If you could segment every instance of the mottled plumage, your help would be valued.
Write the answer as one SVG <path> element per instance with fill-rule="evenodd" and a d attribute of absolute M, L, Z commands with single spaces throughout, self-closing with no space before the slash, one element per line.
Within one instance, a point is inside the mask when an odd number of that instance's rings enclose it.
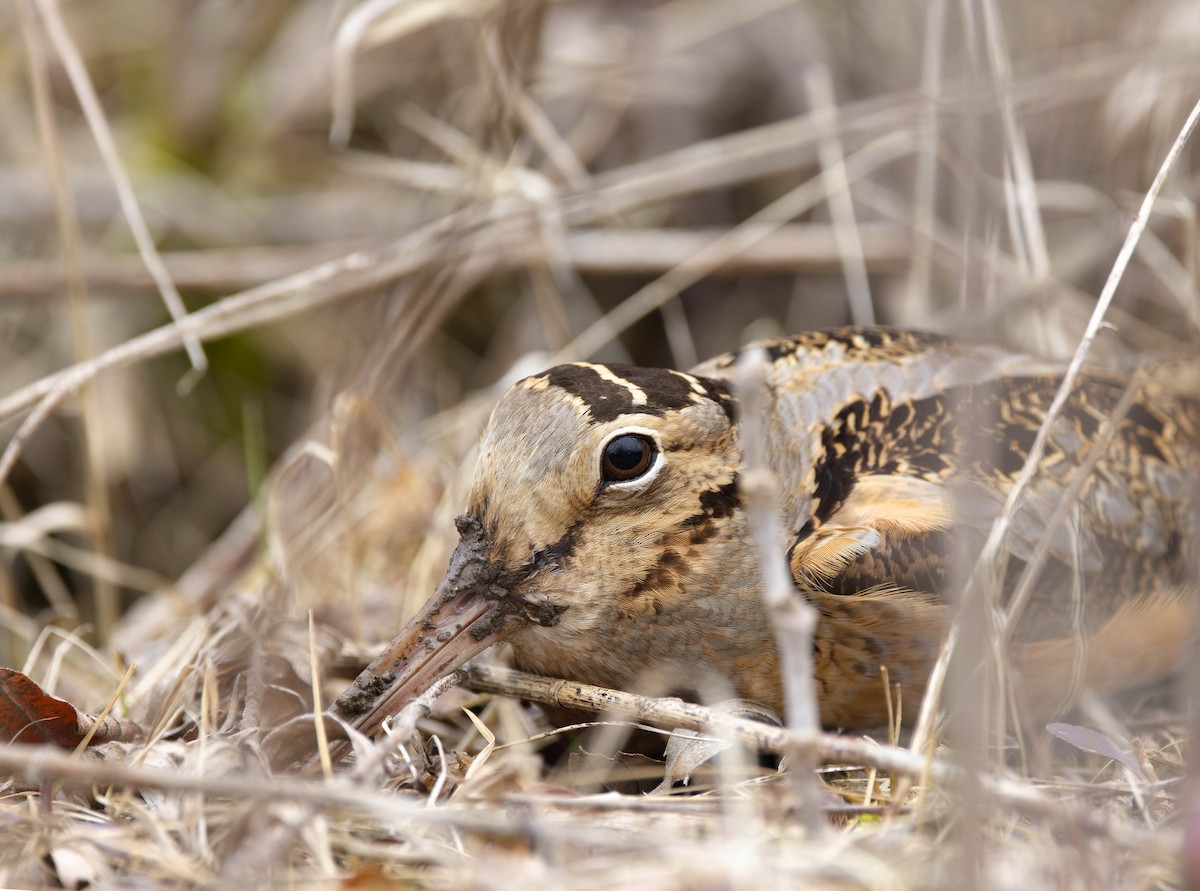
<path fill-rule="evenodd" d="M 363 727 L 442 673 L 499 639 L 510 641 L 518 668 L 624 689 L 736 696 L 780 709 L 782 697 L 773 634 L 762 603 L 756 552 L 739 490 L 738 405 L 728 381 L 738 354 L 706 361 L 692 372 L 587 363 L 560 366 L 516 383 L 498 404 L 484 435 L 459 553 L 439 592 L 335 708 Z M 814 657 L 822 721 L 832 727 L 870 727 L 887 719 L 881 669 L 903 686 L 906 711 L 915 710 L 952 610 L 956 561 L 978 551 L 1031 447 L 1061 378 L 1057 370 L 997 350 L 964 346 L 938 336 L 877 329 L 844 329 L 761 343 L 769 359 L 765 396 L 766 459 L 776 478 L 787 553 L 798 590 L 820 613 Z M 1048 531 L 1051 515 L 1130 383 L 1114 374 L 1085 374 L 1051 432 L 1037 476 L 1013 518 L 1001 598 L 1009 597 L 1024 565 L 1048 536 L 1049 556 L 1015 627 L 1015 664 L 1047 688 L 1030 695 L 1031 703 L 1057 703 L 1080 653 L 1091 684 L 1105 690 L 1145 684 L 1174 670 L 1185 646 L 1191 604 L 1183 602 L 1200 529 L 1195 498 L 1200 472 L 1200 403 L 1166 374 L 1143 377 L 1061 529 Z"/>

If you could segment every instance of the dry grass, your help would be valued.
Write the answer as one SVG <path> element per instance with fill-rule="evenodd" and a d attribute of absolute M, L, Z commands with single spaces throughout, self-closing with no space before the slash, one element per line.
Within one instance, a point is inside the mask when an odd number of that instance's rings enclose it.
<path fill-rule="evenodd" d="M 1196 145 L 1178 142 L 1200 93 L 1200 5 L 1193 0 L 1049 6 L 1031 1 L 786 3 L 781 0 L 634 2 L 509 0 L 221 3 L 19 0 L 0 9 L 0 425 L 0 659 L 92 712 L 108 702 L 130 662 L 139 665 L 116 707 L 149 730 L 149 741 L 108 744 L 82 758 L 28 748 L 0 750 L 12 778 L 0 803 L 0 884 L 14 887 L 418 885 L 425 887 L 1182 887 L 1189 818 L 1188 715 L 1167 693 L 1137 704 L 1087 703 L 1080 721 L 1124 745 L 1126 765 L 1034 734 L 1018 752 L 994 715 L 884 734 L 874 741 L 804 736 L 643 701 L 587 736 L 510 697 L 514 681 L 494 669 L 428 703 L 417 738 L 364 744 L 356 771 L 304 776 L 271 768 L 266 732 L 312 710 L 315 671 L 325 704 L 433 589 L 448 557 L 480 427 L 505 383 L 558 358 L 594 356 L 681 367 L 764 334 L 867 320 L 956 332 L 1051 357 L 1114 361 L 1197 344 Z M 826 760 L 817 801 L 734 745 L 683 790 L 653 794 L 662 765 L 621 752 L 632 716 Z M 950 675 L 947 701 L 968 702 L 974 690 Z M 965 612 L 960 644 L 978 630 Z"/>

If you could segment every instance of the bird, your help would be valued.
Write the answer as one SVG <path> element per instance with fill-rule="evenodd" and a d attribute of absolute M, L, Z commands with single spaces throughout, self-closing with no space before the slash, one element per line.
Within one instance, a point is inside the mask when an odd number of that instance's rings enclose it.
<path fill-rule="evenodd" d="M 563 364 L 516 382 L 498 402 L 482 436 L 475 474 L 447 575 L 426 605 L 331 707 L 337 717 L 367 732 L 439 678 L 500 640 L 508 642 L 517 669 L 635 692 L 669 693 L 698 701 L 716 691 L 782 712 L 785 687 L 741 477 L 743 407 L 732 381 L 737 363 L 753 351 L 766 365 L 756 405 L 794 592 L 817 611 L 812 658 L 820 722 L 830 729 L 863 730 L 887 724 L 891 685 L 898 685 L 904 716 L 914 717 L 958 602 L 965 575 L 1001 514 L 1065 375 L 1061 367 L 1000 349 L 917 331 L 854 327 L 766 340 L 704 362 L 690 371 L 590 362 Z M 1048 429 L 1042 458 L 1016 506 L 998 560 L 996 610 L 1011 610 L 1010 654 L 1034 707 L 1050 711 L 1081 686 L 1108 693 L 1143 686 L 1176 673 L 1190 644 L 1200 512 L 1200 402 L 1180 372 L 1087 368 Z"/>

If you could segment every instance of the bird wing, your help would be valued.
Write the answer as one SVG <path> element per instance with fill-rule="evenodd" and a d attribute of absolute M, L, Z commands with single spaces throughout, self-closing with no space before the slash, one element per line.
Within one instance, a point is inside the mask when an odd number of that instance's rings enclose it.
<path fill-rule="evenodd" d="M 1045 371 L 1025 374 L 1009 369 L 992 379 L 955 387 L 914 400 L 896 399 L 882 389 L 859 395 L 810 438 L 812 504 L 788 554 L 796 582 L 837 594 L 855 594 L 883 584 L 944 597 L 970 567 L 1003 508 L 1062 379 Z M 1163 379 L 1084 375 L 1049 432 L 1043 460 L 1011 515 L 1003 548 L 1001 597 L 1010 596 L 1025 566 L 1043 550 L 1043 564 L 1024 609 L 1024 634 L 1034 640 L 1069 632 L 1078 622 L 1071 593 L 1082 585 L 1085 628 L 1095 630 L 1140 596 L 1150 580 L 1182 585 L 1200 537 L 1195 497 L 1200 474 L 1200 402 Z"/>

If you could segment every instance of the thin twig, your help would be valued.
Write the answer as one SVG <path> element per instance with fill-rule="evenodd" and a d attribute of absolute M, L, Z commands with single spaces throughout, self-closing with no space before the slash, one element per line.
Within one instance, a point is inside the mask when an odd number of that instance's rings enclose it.
<path fill-rule="evenodd" d="M 56 215 L 63 253 L 61 267 L 65 281 L 74 352 L 77 362 L 92 356 L 92 345 L 88 321 L 87 284 L 81 268 L 82 239 L 74 195 L 69 186 L 60 137 L 54 113 L 47 64 L 40 34 L 33 24 L 34 13 L 27 0 L 22 0 L 17 8 L 29 60 L 30 79 L 40 138 L 54 191 Z M 83 417 L 85 496 L 89 511 L 89 529 L 94 549 L 100 557 L 113 558 L 112 516 L 107 477 L 106 437 L 96 388 L 88 386 L 80 389 L 79 402 Z M 107 579 L 97 575 L 93 580 L 97 636 L 102 644 L 108 642 L 119 617 L 119 599 L 115 586 Z M 0 486 L 8 473 L 0 468 Z M 25 432 L 26 439 L 34 430 L 29 426 Z"/>
<path fill-rule="evenodd" d="M 1009 206 L 1011 218 L 1021 222 L 1014 227 L 1016 235 L 1014 242 L 1025 250 L 1018 252 L 1028 258 L 1029 272 L 1035 281 L 1043 279 L 1050 273 L 1050 265 L 1027 138 L 1016 113 L 1011 68 L 1002 25 L 994 0 L 981 0 L 984 39 L 986 43 L 1007 145 L 1006 161 L 1009 166 L 1013 187 Z"/>
<path fill-rule="evenodd" d="M 1009 598 L 1003 628 L 1004 642 L 1009 643 L 1016 630 L 1017 623 L 1032 593 L 1046 559 L 1054 545 L 1058 531 L 1066 520 L 1069 513 L 1076 508 L 1083 488 L 1091 477 L 1091 472 L 1103 457 L 1119 426 L 1142 393 L 1139 387 L 1144 384 L 1143 373 L 1139 371 L 1132 376 L 1117 402 L 1108 414 L 1080 463 L 1074 470 L 1057 503 L 1038 539 L 1032 556 L 1027 560 Z"/>
<path fill-rule="evenodd" d="M 727 230 L 705 227 L 683 229 L 649 228 L 577 228 L 563 233 L 562 245 L 571 268 L 582 275 L 616 275 L 659 274 L 683 263 Z M 332 261 L 367 245 L 319 244 L 308 245 L 181 251 L 161 254 L 164 262 L 179 287 L 209 290 L 246 289 L 302 272 L 319 263 Z M 839 270 L 841 262 L 833 226 L 821 223 L 799 223 L 782 226 L 711 272 L 715 277 L 765 273 L 825 274 Z M 65 286 L 62 263 L 50 260 L 0 261 L 0 298 L 40 298 Z M 124 300 L 155 284 L 138 259 L 120 255 L 88 258 L 80 266 L 82 276 L 91 288 L 113 292 Z M 899 270 L 912 253 L 911 239 L 900 225 L 870 221 L 857 224 L 864 264 L 874 273 Z M 502 272 L 553 262 L 540 239 L 531 238 L 496 256 L 494 268 Z"/>
<path fill-rule="evenodd" d="M 808 735 L 819 731 L 820 721 L 814 682 L 813 639 L 817 623 L 816 610 L 799 596 L 785 556 L 787 545 L 774 494 L 778 485 L 768 461 L 765 423 L 774 407 L 765 399 L 767 358 L 761 348 L 748 351 L 735 368 L 734 387 L 741 408 L 739 430 L 742 467 L 738 484 L 746 499 L 747 516 L 758 548 L 762 585 L 762 597 L 774 628 L 784 692 L 785 714 L 789 729 Z M 800 787 L 796 799 L 811 833 L 823 829 L 821 816 L 814 806 L 818 796 L 810 765 L 801 757 L 793 772 Z"/>
<path fill-rule="evenodd" d="M 467 218 L 455 217 L 442 219 L 393 244 L 378 249 L 358 251 L 285 278 L 231 296 L 175 321 L 133 338 L 90 359 L 44 377 L 0 400 L 0 421 L 56 394 L 60 399 L 102 374 L 175 351 L 191 336 L 206 341 L 267 324 L 364 291 L 418 271 L 440 257 L 446 241 Z"/>
<path fill-rule="evenodd" d="M 1009 492 L 1003 508 L 992 527 L 972 576 L 971 585 L 978 585 L 982 580 L 982 573 L 995 564 L 1000 553 L 1016 508 L 1041 464 L 1050 433 L 1072 391 L 1092 344 L 1104 323 L 1105 316 L 1142 233 L 1146 228 L 1154 203 L 1178 160 L 1186 143 L 1200 119 L 1200 102 L 1196 103 L 1163 162 L 1134 219 L 1082 337 L 1015 482 Z"/>
<path fill-rule="evenodd" d="M 78 380 L 56 377 L 47 392 L 38 395 L 39 400 L 34 406 L 33 410 L 25 417 L 0 455 L 0 486 L 4 485 L 26 444 L 41 426 L 60 405 L 92 379 L 91 375 Z M 97 360 L 95 358 L 76 363 L 72 368 L 88 367 Z M 41 380 L 48 381 L 48 377 Z"/>
<path fill-rule="evenodd" d="M 777 483 L 768 463 L 765 418 L 774 409 L 765 398 L 767 358 L 760 348 L 748 352 L 740 361 L 735 373 L 734 384 L 740 407 L 739 434 L 743 469 L 739 475 L 739 487 L 746 497 L 748 516 L 758 549 L 763 586 L 763 599 L 774 623 L 781 661 L 781 673 L 785 689 L 785 715 L 789 727 L 800 732 L 814 732 L 821 726 L 813 682 L 812 641 L 817 619 L 816 610 L 800 598 L 785 557 L 787 542 L 779 520 L 778 507 L 774 495 Z"/>
<path fill-rule="evenodd" d="M 61 17 L 56 0 L 36 0 L 48 34 L 69 78 L 119 199 L 122 210 L 146 267 L 154 278 L 168 312 L 176 322 L 186 316 L 186 308 L 160 257 L 134 192 L 131 181 L 118 152 L 108 122 L 82 58 Z M 192 366 L 192 374 L 184 380 L 190 385 L 207 368 L 207 360 L 197 338 L 189 333 L 181 342 Z"/>
<path fill-rule="evenodd" d="M 654 311 L 681 291 L 731 259 L 827 197 L 825 182 L 819 177 L 807 181 L 788 192 L 736 226 L 726 231 L 686 261 L 628 297 L 605 316 L 585 330 L 555 355 L 554 361 L 567 361 L 592 355 L 632 324 Z M 910 153 L 913 139 L 911 132 L 900 131 L 866 146 L 845 160 L 846 181 L 850 182 Z"/>
<path fill-rule="evenodd" d="M 939 129 L 938 97 L 942 88 L 942 66 L 947 0 L 933 0 L 925 6 L 925 28 L 923 45 L 921 82 L 925 100 L 918 130 L 920 142 L 917 150 L 913 189 L 912 220 L 913 239 L 912 262 L 907 276 L 902 313 L 904 322 L 912 323 L 918 311 L 928 303 L 935 236 L 925 221 L 934 219 L 938 189 L 938 151 Z"/>
<path fill-rule="evenodd" d="M 875 324 L 875 314 L 862 246 L 846 169 L 846 161 L 843 147 L 836 134 L 837 104 L 828 68 L 818 63 L 810 67 L 804 78 L 807 95 L 814 110 L 825 111 L 832 116 L 834 123 L 830 133 L 820 141 L 818 153 L 827 194 L 826 198 L 841 259 L 851 320 L 855 325 L 868 326 Z"/>

